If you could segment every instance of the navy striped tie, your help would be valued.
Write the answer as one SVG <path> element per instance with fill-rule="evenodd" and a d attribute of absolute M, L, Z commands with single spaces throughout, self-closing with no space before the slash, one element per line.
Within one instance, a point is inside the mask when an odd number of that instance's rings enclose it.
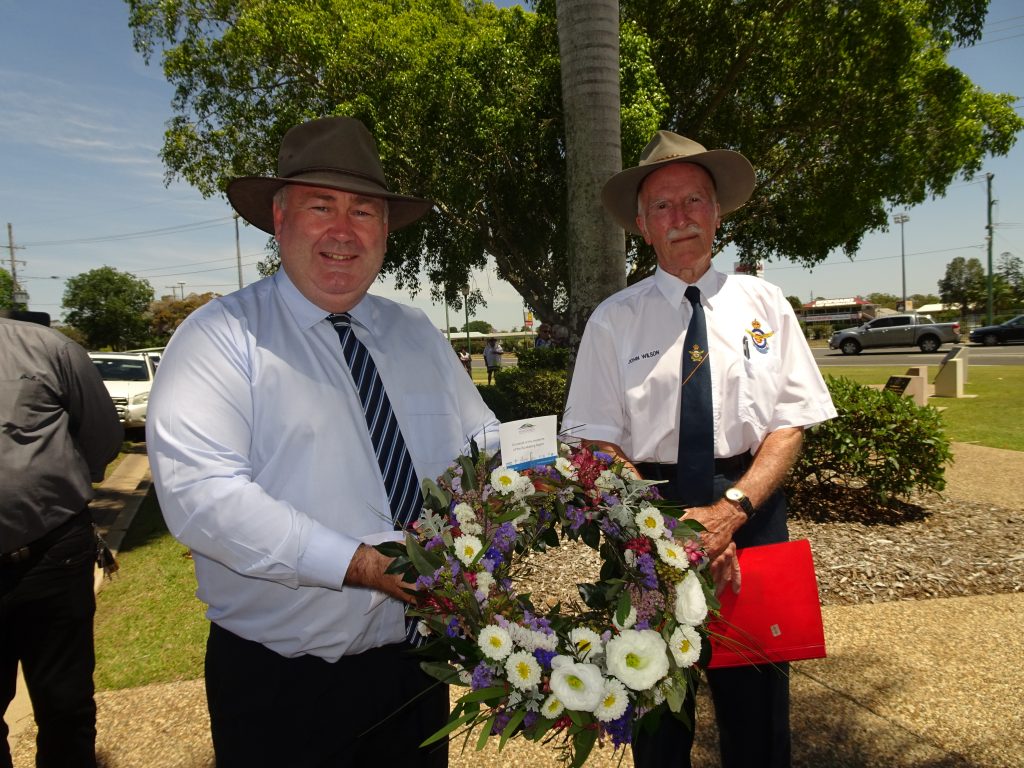
<path fill-rule="evenodd" d="M 688 286 L 684 294 L 691 304 L 693 312 L 684 341 L 678 454 L 677 463 L 677 482 L 681 502 L 686 506 L 704 506 L 712 503 L 715 468 L 714 457 L 714 433 L 711 378 L 706 321 L 700 298 L 700 290 L 695 286 Z"/>
<path fill-rule="evenodd" d="M 344 356 L 349 367 L 362 404 L 365 420 L 389 501 L 391 516 L 396 530 L 403 530 L 411 525 L 418 517 L 422 502 L 418 478 L 389 399 L 372 357 L 366 347 L 356 336 L 352 327 L 352 318 L 347 312 L 327 316 L 339 335 Z M 420 637 L 416 631 L 417 619 L 406 617 L 406 637 L 414 646 Z"/>

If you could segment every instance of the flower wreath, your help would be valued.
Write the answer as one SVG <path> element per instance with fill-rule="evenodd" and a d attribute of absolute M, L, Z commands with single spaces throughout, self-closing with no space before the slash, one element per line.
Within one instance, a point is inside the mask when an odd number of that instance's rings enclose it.
<path fill-rule="evenodd" d="M 470 688 L 454 705 L 448 724 L 424 743 L 432 743 L 463 727 L 469 731 L 483 725 L 476 747 L 481 750 L 490 736 L 500 736 L 499 750 L 512 735 L 534 740 L 560 736 L 564 760 L 581 766 L 595 744 L 609 738 L 616 749 L 631 742 L 643 719 L 660 717 L 666 709 L 684 720 L 683 701 L 695 691 L 697 661 L 707 658 L 707 614 L 718 607 L 707 569 L 708 559 L 698 540 L 700 525 L 663 505 L 652 481 L 643 480 L 604 453 L 564 445 L 555 463 L 517 471 L 501 466 L 490 471 L 474 445 L 472 456 L 459 458 L 436 482 L 424 481 L 425 509 L 404 542 L 379 545 L 380 550 L 396 559 L 390 569 L 417 583 L 419 604 L 409 612 L 420 617 L 419 632 L 435 640 L 424 648 L 423 669 L 441 681 Z M 538 612 L 528 595 L 516 592 L 516 577 L 525 554 L 558 546 L 561 537 L 583 542 L 601 553 L 602 565 L 598 583 L 577 585 L 584 604 Z"/>

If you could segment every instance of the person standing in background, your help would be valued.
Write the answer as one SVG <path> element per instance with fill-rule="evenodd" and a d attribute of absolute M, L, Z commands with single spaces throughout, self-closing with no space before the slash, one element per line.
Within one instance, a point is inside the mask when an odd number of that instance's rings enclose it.
<path fill-rule="evenodd" d="M 17 668 L 20 661 L 38 729 L 36 764 L 42 768 L 70 766 L 81 768 L 95 766 L 96 712 L 93 677 L 95 662 L 92 624 L 95 610 L 94 577 L 98 544 L 87 503 L 94 498 L 93 482 L 102 482 L 106 465 L 118 454 L 125 433 L 104 383 L 85 350 L 60 333 L 40 325 L 0 317 L 0 711 L 5 712 L 15 694 Z M 11 768 L 7 725 L 0 718 L 0 767 Z"/>

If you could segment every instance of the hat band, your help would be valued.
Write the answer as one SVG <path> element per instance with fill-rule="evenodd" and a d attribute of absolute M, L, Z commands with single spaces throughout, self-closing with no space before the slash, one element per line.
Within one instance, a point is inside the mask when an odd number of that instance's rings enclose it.
<path fill-rule="evenodd" d="M 282 178 L 293 179 L 305 174 L 322 173 L 330 173 L 358 178 L 374 183 L 386 191 L 389 191 L 383 180 L 377 177 L 356 171 L 329 166 L 316 166 L 307 168 L 297 169 Z"/>

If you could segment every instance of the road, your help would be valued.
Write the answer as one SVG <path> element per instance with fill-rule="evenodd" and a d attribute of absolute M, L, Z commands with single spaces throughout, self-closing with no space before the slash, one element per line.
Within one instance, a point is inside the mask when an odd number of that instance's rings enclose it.
<path fill-rule="evenodd" d="M 836 350 L 814 347 L 812 351 L 819 367 L 870 366 L 903 367 L 918 365 L 939 366 L 953 346 L 945 345 L 936 353 L 926 354 L 912 348 L 896 349 L 866 350 L 857 355 L 847 356 Z M 990 347 L 975 345 L 967 345 L 967 359 L 970 365 L 1024 365 L 1024 344 Z"/>

